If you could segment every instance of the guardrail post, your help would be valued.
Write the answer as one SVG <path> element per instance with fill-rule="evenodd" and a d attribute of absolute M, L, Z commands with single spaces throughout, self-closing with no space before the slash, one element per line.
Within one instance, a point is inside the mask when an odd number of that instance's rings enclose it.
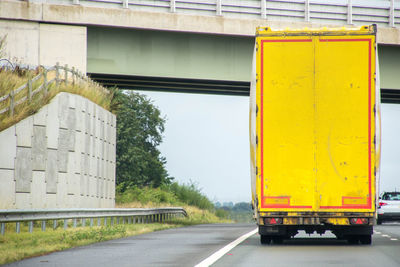
<path fill-rule="evenodd" d="M 261 0 L 260 6 L 261 10 L 261 17 L 262 19 L 266 19 L 267 18 L 266 5 L 266 0 Z"/>
<path fill-rule="evenodd" d="M 170 11 L 171 13 L 175 13 L 176 11 L 176 4 L 175 0 L 170 0 Z"/>
<path fill-rule="evenodd" d="M 41 230 L 44 232 L 46 229 L 46 221 L 41 221 Z"/>
<path fill-rule="evenodd" d="M 20 222 L 16 222 L 16 233 L 18 233 L 19 235 L 20 231 Z"/>
<path fill-rule="evenodd" d="M 43 73 L 44 81 L 43 86 L 44 84 L 44 93 L 46 96 L 48 92 L 47 79 L 48 81 L 47 76 L 47 69 L 44 69 Z"/>
<path fill-rule="evenodd" d="M 129 5 L 128 0 L 123 0 L 123 8 L 129 8 Z"/>
<path fill-rule="evenodd" d="M 97 226 L 101 226 L 101 218 L 98 218 L 97 221 Z"/>
<path fill-rule="evenodd" d="M 60 67 L 59 62 L 57 62 L 55 67 L 56 73 L 56 86 L 58 87 L 60 83 L 60 77 L 59 79 L 60 73 Z"/>
<path fill-rule="evenodd" d="M 120 224 L 120 217 L 117 217 L 117 225 Z"/>
<path fill-rule="evenodd" d="M 5 223 L 0 223 L 0 231 L 1 235 L 4 235 L 5 233 Z"/>
<path fill-rule="evenodd" d="M 9 98 L 10 96 L 10 116 L 13 116 L 14 114 L 14 104 L 15 106 L 14 99 L 14 91 L 12 91 L 14 90 L 10 91 Z"/>
<path fill-rule="evenodd" d="M 86 219 L 84 218 L 80 220 L 82 221 L 82 227 L 85 227 L 86 225 Z"/>
<path fill-rule="evenodd" d="M 310 6 L 309 0 L 305 0 L 305 12 L 304 10 L 305 14 L 305 21 L 308 22 L 310 21 L 310 10 L 309 6 Z"/>
<path fill-rule="evenodd" d="M 348 0 L 348 3 L 347 8 L 348 6 L 347 15 L 347 24 L 349 24 L 349 25 L 353 24 L 352 17 L 352 0 Z"/>
<path fill-rule="evenodd" d="M 395 14 L 394 9 L 394 0 L 390 0 L 390 4 L 389 17 L 389 26 L 391 27 L 395 27 L 395 21 L 394 12 Z"/>
<path fill-rule="evenodd" d="M 93 226 L 94 219 L 92 218 L 90 218 L 90 227 L 94 227 Z"/>
<path fill-rule="evenodd" d="M 75 217 L 73 220 L 73 228 L 76 228 L 77 226 L 77 220 Z"/>
<path fill-rule="evenodd" d="M 104 226 L 107 226 L 107 217 L 104 217 Z"/>
<path fill-rule="evenodd" d="M 222 0 L 216 0 L 216 15 L 218 16 L 222 16 Z"/>
<path fill-rule="evenodd" d="M 57 227 L 57 220 L 53 220 L 53 229 L 54 231 Z"/>
<path fill-rule="evenodd" d="M 28 83 L 28 99 L 30 103 L 32 99 L 32 81 L 30 77 L 29 76 Z"/>
<path fill-rule="evenodd" d="M 68 227 L 68 219 L 64 219 L 64 229 L 65 231 Z"/>
<path fill-rule="evenodd" d="M 29 233 L 32 233 L 33 231 L 33 221 L 29 221 L 28 224 L 28 229 Z"/>
<path fill-rule="evenodd" d="M 68 82 L 68 64 L 65 64 L 64 68 L 65 74 L 65 79 L 64 77 L 65 81 L 66 86 Z"/>
<path fill-rule="evenodd" d="M 116 218 L 112 217 L 110 219 L 110 225 L 113 226 L 114 224 L 114 219 Z"/>

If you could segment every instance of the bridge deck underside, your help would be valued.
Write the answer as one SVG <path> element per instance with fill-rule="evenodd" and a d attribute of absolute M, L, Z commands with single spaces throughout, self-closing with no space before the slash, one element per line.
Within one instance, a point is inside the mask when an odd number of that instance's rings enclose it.
<path fill-rule="evenodd" d="M 185 93 L 193 93 L 212 94 L 227 95 L 248 96 L 250 91 L 250 82 L 219 80 L 194 79 L 159 77 L 136 76 L 132 75 L 98 74 L 100 73 L 87 73 L 94 80 L 107 87 L 111 87 L 116 86 L 121 89 L 126 89 L 142 91 L 178 92 Z M 396 89 L 389 89 L 381 88 L 381 103 L 393 103 L 400 104 L 400 90 Z"/>

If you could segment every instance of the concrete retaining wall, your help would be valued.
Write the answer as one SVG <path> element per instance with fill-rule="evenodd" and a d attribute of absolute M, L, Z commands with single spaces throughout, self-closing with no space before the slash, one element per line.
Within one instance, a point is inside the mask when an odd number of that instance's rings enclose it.
<path fill-rule="evenodd" d="M 77 95 L 65 93 L 59 93 L 52 101 L 38 112 L 0 133 L 0 209 L 62 208 L 105 208 L 114 207 L 115 201 L 115 172 L 116 116 L 83 97 Z"/>

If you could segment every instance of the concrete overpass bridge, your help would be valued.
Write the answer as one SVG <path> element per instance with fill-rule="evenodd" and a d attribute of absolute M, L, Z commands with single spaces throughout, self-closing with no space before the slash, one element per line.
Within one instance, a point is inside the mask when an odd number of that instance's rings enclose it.
<path fill-rule="evenodd" d="M 400 1 L 396 0 L 197 0 L 33 0 L 25 1 L 3 0 L 0 4 L 0 34 L 5 33 L 9 35 L 7 54 L 27 63 L 51 65 L 58 61 L 76 66 L 100 82 L 109 86 L 116 85 L 120 88 L 220 94 L 248 95 L 255 30 L 257 26 L 269 26 L 275 28 L 293 28 L 360 25 L 376 23 L 378 27 L 378 42 L 382 95 L 382 101 L 388 103 L 400 103 Z"/>

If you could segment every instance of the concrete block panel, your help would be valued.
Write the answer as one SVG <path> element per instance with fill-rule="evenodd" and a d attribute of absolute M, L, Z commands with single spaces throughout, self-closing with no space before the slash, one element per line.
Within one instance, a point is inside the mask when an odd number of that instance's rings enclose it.
<path fill-rule="evenodd" d="M 67 128 L 70 130 L 76 130 L 76 115 L 75 108 L 68 108 L 67 111 Z"/>
<path fill-rule="evenodd" d="M 69 183 L 69 178 L 73 175 L 75 174 L 75 168 L 76 170 L 75 163 L 75 153 L 73 153 L 69 152 L 67 156 L 68 156 L 67 170 L 68 176 L 68 180 L 67 180 Z"/>
<path fill-rule="evenodd" d="M 57 208 L 57 195 L 55 194 L 46 194 L 45 199 L 45 207 L 43 208 L 52 209 Z"/>
<path fill-rule="evenodd" d="M 17 155 L 15 163 L 15 178 L 14 176 L 16 183 L 16 192 L 20 192 L 29 193 L 31 192 L 32 170 L 32 159 L 31 148 L 21 147 L 17 147 Z"/>
<path fill-rule="evenodd" d="M 81 109 L 77 107 L 75 110 L 76 122 L 76 131 L 77 131 L 81 132 L 84 131 L 84 125 L 85 121 L 84 114 L 85 114 Z M 80 103 L 79 101 L 78 103 Z"/>
<path fill-rule="evenodd" d="M 47 149 L 47 153 L 46 170 L 45 174 L 46 184 L 46 192 L 49 193 L 57 193 L 58 171 L 58 160 L 57 162 L 58 155 L 58 151 L 53 149 Z"/>
<path fill-rule="evenodd" d="M 0 209 L 12 209 L 16 208 L 15 203 L 15 196 L 16 198 L 15 191 L 16 193 L 15 188 L 14 171 L 12 170 L 8 170 L 0 169 Z"/>
<path fill-rule="evenodd" d="M 37 112 L 37 113 L 33 115 L 33 124 L 39 126 L 46 126 L 47 116 L 47 110 L 48 106 L 47 105 L 43 107 Z"/>
<path fill-rule="evenodd" d="M 74 109 L 77 107 L 77 95 L 73 94 L 70 94 L 69 103 L 69 108 Z"/>
<path fill-rule="evenodd" d="M 59 136 L 58 155 L 58 171 L 61 172 L 67 172 L 68 164 L 68 158 L 69 140 L 72 132 L 67 129 L 61 129 L 60 127 L 59 132 Z"/>
<path fill-rule="evenodd" d="M 0 132 L 0 168 L 3 169 L 14 169 L 15 165 L 15 161 L 17 148 L 17 138 L 15 134 L 15 126 L 12 126 Z"/>
<path fill-rule="evenodd" d="M 85 175 L 82 172 L 80 175 L 79 173 L 80 185 L 79 189 L 80 191 L 80 195 L 83 196 L 85 195 L 86 179 Z"/>
<path fill-rule="evenodd" d="M 60 123 L 58 115 L 58 105 L 55 103 L 58 103 L 58 94 L 50 103 L 48 106 L 47 126 L 46 128 L 47 144 L 47 148 L 54 149 L 58 149 L 59 126 Z"/>
<path fill-rule="evenodd" d="M 85 133 L 89 134 L 90 136 L 91 132 L 91 121 L 90 123 L 91 118 L 90 114 L 86 112 L 85 115 Z"/>
<path fill-rule="evenodd" d="M 31 116 L 21 121 L 15 125 L 16 129 L 17 142 L 17 146 L 27 147 L 31 147 L 32 143 L 33 127 L 33 117 Z"/>
<path fill-rule="evenodd" d="M 58 118 L 59 116 L 60 123 L 59 127 L 63 129 L 68 129 L 68 123 L 69 99 L 69 94 L 61 92 L 57 95 L 58 99 Z"/>
<path fill-rule="evenodd" d="M 45 172 L 43 171 L 33 171 L 32 186 L 31 194 L 32 204 L 32 208 L 36 209 L 34 208 L 40 209 L 44 207 L 45 207 L 45 205 L 46 197 L 45 199 L 46 193 Z"/>
<path fill-rule="evenodd" d="M 30 193 L 26 193 L 18 192 L 16 194 L 16 203 L 15 205 L 17 209 L 32 209 L 32 198 Z"/>
<path fill-rule="evenodd" d="M 86 27 L 54 24 L 48 24 L 40 23 L 40 56 L 39 60 L 42 65 L 50 66 L 55 65 L 57 61 L 62 65 L 67 64 L 75 67 L 81 71 L 86 73 L 87 44 Z"/>
<path fill-rule="evenodd" d="M 86 133 L 84 137 L 84 150 L 85 154 L 90 155 L 91 153 L 90 147 L 91 141 L 91 137 L 89 133 Z"/>
<path fill-rule="evenodd" d="M 90 155 L 86 154 L 82 154 L 84 155 L 84 169 L 83 173 L 86 175 L 90 175 L 91 162 L 90 159 L 91 158 Z"/>
<path fill-rule="evenodd" d="M 86 196 L 89 197 L 91 192 L 90 190 L 91 188 L 90 189 L 91 183 L 90 178 L 92 178 L 88 175 L 85 175 L 86 184 L 85 188 Z"/>
<path fill-rule="evenodd" d="M 46 167 L 47 147 L 46 127 L 44 126 L 35 125 L 33 126 L 32 147 L 32 164 L 33 170 L 35 170 L 44 171 Z"/>
<path fill-rule="evenodd" d="M 68 129 L 68 151 L 73 152 L 74 152 L 75 148 L 76 138 L 76 134 L 75 136 L 76 131 L 74 130 Z"/>
<path fill-rule="evenodd" d="M 57 187 L 57 195 L 56 193 L 57 199 L 57 208 L 66 207 L 67 201 L 67 174 L 65 173 L 59 173 Z"/>
<path fill-rule="evenodd" d="M 97 161 L 95 157 L 91 156 L 90 157 L 90 164 L 89 175 L 93 177 L 97 176 L 96 175 L 97 165 Z"/>
<path fill-rule="evenodd" d="M 91 155 L 93 156 L 97 155 L 96 138 L 97 140 L 96 136 L 91 136 Z"/>

